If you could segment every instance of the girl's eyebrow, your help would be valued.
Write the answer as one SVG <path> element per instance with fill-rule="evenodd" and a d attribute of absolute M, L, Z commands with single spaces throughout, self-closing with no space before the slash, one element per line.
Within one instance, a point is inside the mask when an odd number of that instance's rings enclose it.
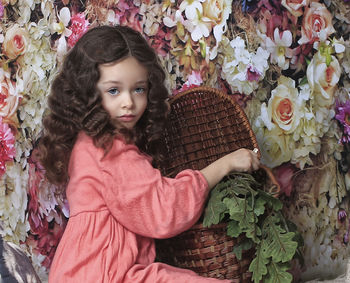
<path fill-rule="evenodd" d="M 122 82 L 121 81 L 109 80 L 108 81 L 100 82 L 103 84 L 122 84 Z M 149 82 L 146 80 L 139 80 L 141 81 L 136 81 L 135 84 L 146 84 Z"/>

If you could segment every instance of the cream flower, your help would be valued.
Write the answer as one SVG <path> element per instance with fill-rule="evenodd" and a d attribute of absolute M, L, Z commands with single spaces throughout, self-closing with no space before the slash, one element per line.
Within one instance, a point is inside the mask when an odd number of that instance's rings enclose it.
<path fill-rule="evenodd" d="M 327 9 L 325 5 L 317 2 L 312 2 L 309 7 L 306 8 L 303 19 L 302 26 L 302 31 L 301 29 L 302 36 L 297 43 L 301 44 L 305 44 L 311 42 L 320 40 L 321 41 L 325 41 L 329 35 L 335 32 L 332 22 L 332 15 Z"/>
<path fill-rule="evenodd" d="M 335 56 L 330 56 L 331 60 L 329 66 L 327 63 L 327 57 L 322 55 L 319 50 L 314 56 L 307 68 L 307 78 L 314 95 L 316 101 L 320 106 L 324 106 L 326 107 L 331 106 L 334 102 L 334 94 L 336 87 L 341 75 L 341 68 L 339 63 Z"/>
<path fill-rule="evenodd" d="M 256 53 L 251 53 L 246 49 L 244 40 L 238 36 L 228 43 L 228 39 L 224 36 L 222 43 L 224 52 L 224 56 L 221 75 L 230 85 L 232 91 L 237 91 L 241 93 L 250 94 L 259 87 L 258 82 L 264 78 L 266 70 L 268 69 L 268 64 L 267 62 L 269 55 L 267 51 L 259 47 Z"/>
<path fill-rule="evenodd" d="M 5 36 L 4 41 L 2 46 L 3 52 L 9 59 L 14 59 L 18 56 L 24 54 L 27 48 L 28 42 L 28 33 L 25 28 L 20 28 L 18 24 L 14 24 L 11 28 L 7 30 Z"/>
<path fill-rule="evenodd" d="M 19 104 L 19 100 L 20 96 L 18 94 L 17 89 L 15 84 L 10 78 L 10 74 L 6 72 L 2 69 L 0 69 L 0 116 L 5 118 L 5 120 L 10 120 L 11 118 L 15 113 L 17 109 Z"/>
<path fill-rule="evenodd" d="M 272 122 L 276 125 L 285 133 L 292 133 L 296 129 L 299 124 L 300 120 L 303 116 L 303 113 L 301 107 L 301 102 L 298 98 L 298 91 L 295 87 L 295 82 L 290 78 L 285 77 L 281 76 L 278 81 L 278 85 L 271 93 L 271 97 L 269 100 L 267 109 L 268 115 Z"/>
<path fill-rule="evenodd" d="M 222 40 L 222 35 L 226 32 L 227 28 L 227 20 L 232 10 L 232 0 L 208 0 L 203 3 L 203 15 L 211 20 L 214 26 L 213 31 L 214 36 L 218 44 Z"/>
<path fill-rule="evenodd" d="M 4 176 L 0 180 L 0 187 L 2 188 L 0 191 L 0 218 L 4 227 L 3 235 L 12 241 L 17 244 L 21 241 L 25 241 L 26 236 L 26 232 L 29 228 L 25 213 L 27 202 L 27 193 L 26 188 L 28 180 L 28 172 L 22 169 L 21 164 L 15 163 L 10 166 L 7 166 L 7 170 Z"/>
<path fill-rule="evenodd" d="M 309 2 L 309 0 L 282 0 L 281 3 L 290 13 L 297 17 L 301 16 L 303 13 L 303 7 L 308 6 Z"/>
<path fill-rule="evenodd" d="M 262 152 L 262 157 L 261 162 L 271 168 L 281 165 L 281 164 L 290 160 L 292 156 L 294 147 L 294 143 L 290 141 L 291 137 L 289 135 L 285 135 L 279 128 L 276 127 L 270 131 L 265 128 L 260 128 L 255 130 L 256 135 L 258 143 Z"/>

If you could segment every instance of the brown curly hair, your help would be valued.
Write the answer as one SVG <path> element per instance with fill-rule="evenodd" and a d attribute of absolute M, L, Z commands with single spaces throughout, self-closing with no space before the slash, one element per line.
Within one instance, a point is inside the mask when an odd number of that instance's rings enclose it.
<path fill-rule="evenodd" d="M 168 109 L 166 101 L 169 93 L 164 85 L 165 74 L 160 64 L 159 59 L 153 48 L 149 46 L 145 38 L 138 32 L 126 26 L 100 26 L 91 29 L 83 35 L 66 56 L 59 73 L 53 82 L 48 100 L 48 113 L 43 120 L 44 127 L 39 147 L 41 161 L 46 170 L 46 176 L 50 182 L 57 184 L 65 184 L 68 180 L 68 164 L 71 152 L 79 132 L 83 131 L 93 139 L 95 146 L 102 148 L 107 154 L 116 135 L 123 134 L 128 142 L 133 142 L 143 151 L 149 154 L 157 161 L 160 157 L 159 147 Z M 108 112 L 103 108 L 101 95 L 96 85 L 100 77 L 99 65 L 122 60 L 131 56 L 138 60 L 148 71 L 149 87 L 147 108 L 133 130 L 119 129 L 115 127 Z"/>

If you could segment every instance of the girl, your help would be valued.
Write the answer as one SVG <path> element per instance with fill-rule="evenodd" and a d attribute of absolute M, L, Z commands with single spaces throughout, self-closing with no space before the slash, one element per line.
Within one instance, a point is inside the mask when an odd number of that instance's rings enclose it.
<path fill-rule="evenodd" d="M 201 171 L 187 170 L 180 172 L 174 179 L 163 177 L 151 164 L 151 160 L 158 161 L 160 140 L 168 108 L 166 101 L 168 94 L 164 84 L 165 75 L 154 51 L 139 33 L 127 27 L 102 26 L 91 29 L 79 40 L 66 57 L 61 71 L 53 83 L 48 103 L 50 112 L 44 120 L 44 132 L 41 142 L 41 160 L 47 171 L 49 181 L 59 184 L 67 184 L 66 192 L 70 208 L 70 218 L 55 255 L 50 271 L 49 282 L 85 282 L 150 282 L 221 282 L 220 280 L 200 277 L 192 271 L 176 268 L 160 263 L 154 263 L 155 253 L 154 239 L 171 237 L 191 227 L 199 219 L 209 190 L 227 174 L 231 171 L 249 171 L 258 169 L 259 161 L 256 153 L 245 149 L 238 150 L 216 161 Z"/>

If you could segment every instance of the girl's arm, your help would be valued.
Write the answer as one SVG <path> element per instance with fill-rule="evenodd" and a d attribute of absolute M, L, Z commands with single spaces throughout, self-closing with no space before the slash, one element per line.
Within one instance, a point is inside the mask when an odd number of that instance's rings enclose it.
<path fill-rule="evenodd" d="M 248 150 L 238 150 L 214 162 L 200 172 L 193 170 L 183 170 L 174 178 L 167 178 L 162 176 L 159 170 L 155 169 L 144 155 L 140 154 L 134 145 L 124 145 L 118 140 L 115 145 L 117 150 L 112 149 L 100 165 L 103 169 L 104 183 L 101 192 L 108 208 L 112 214 L 123 226 L 137 234 L 148 237 L 157 238 L 168 238 L 188 229 L 197 222 L 202 212 L 209 189 L 215 185 L 224 176 L 233 170 L 240 171 L 254 170 L 258 165 L 257 155 Z"/>
<path fill-rule="evenodd" d="M 252 151 L 247 149 L 240 149 L 238 150 L 226 155 L 219 159 L 215 161 L 200 171 L 204 176 L 208 183 L 209 188 L 213 187 L 226 175 L 233 171 L 240 172 L 251 172 L 259 168 L 259 162 L 258 155 Z"/>

